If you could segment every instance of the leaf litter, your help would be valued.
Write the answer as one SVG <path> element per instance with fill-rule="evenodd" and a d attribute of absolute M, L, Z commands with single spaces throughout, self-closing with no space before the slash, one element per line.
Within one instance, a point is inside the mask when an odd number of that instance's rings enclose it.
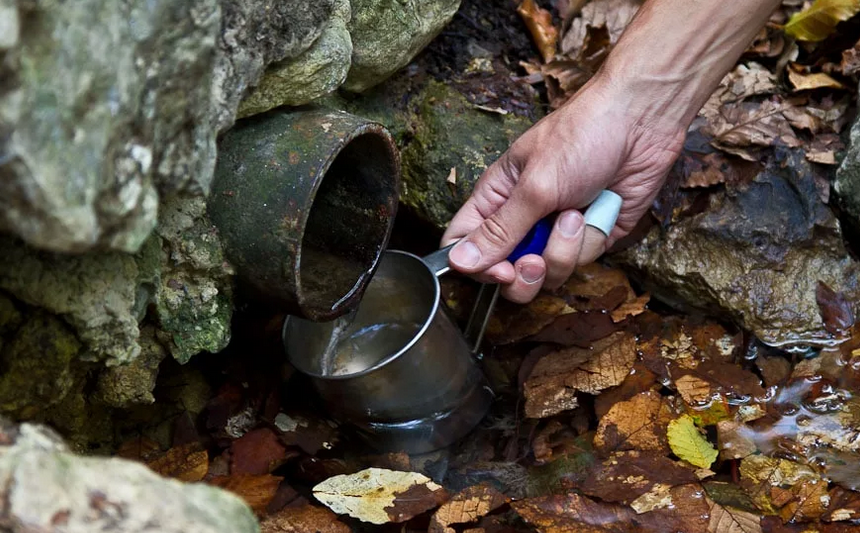
<path fill-rule="evenodd" d="M 500 302 L 487 328 L 487 358 L 495 363 L 492 379 L 505 383 L 487 420 L 450 452 L 423 457 L 358 451 L 342 425 L 329 421 L 300 386 L 282 391 L 281 353 L 271 356 L 276 362 L 255 374 L 235 362 L 225 364 L 220 382 L 195 421 L 193 439 L 133 436 L 121 445 L 118 455 L 142 462 L 163 476 L 221 487 L 242 497 L 260 518 L 262 532 L 318 531 L 326 533 L 388 531 L 447 533 L 591 532 L 637 533 L 671 531 L 722 533 L 796 532 L 844 532 L 860 527 L 860 386 L 860 340 L 851 303 L 822 283 L 816 292 L 823 325 L 843 344 L 804 356 L 764 346 L 732 325 L 668 310 L 618 268 L 597 263 L 579 268 L 564 285 L 523 306 Z M 763 168 L 769 153 L 782 146 L 800 150 L 820 174 L 819 193 L 828 202 L 829 176 L 845 148 L 843 141 L 860 72 L 860 35 L 839 35 L 858 3 L 845 0 L 790 1 L 785 1 L 700 110 L 669 180 L 677 185 L 670 200 L 653 208 L 655 220 L 675 220 L 701 211 L 715 193 L 743 187 Z M 641 4 L 638 0 L 529 0 L 511 9 L 535 44 L 532 60 L 522 62 L 523 84 L 544 85 L 550 109 L 559 107 L 596 72 Z M 446 279 L 445 298 L 459 320 L 468 312 L 469 287 Z"/>

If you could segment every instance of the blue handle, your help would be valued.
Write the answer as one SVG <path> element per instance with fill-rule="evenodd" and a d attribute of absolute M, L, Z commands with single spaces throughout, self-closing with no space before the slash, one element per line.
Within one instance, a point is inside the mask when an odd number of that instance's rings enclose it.
<path fill-rule="evenodd" d="M 536 224 L 516 247 L 508 257 L 508 261 L 512 263 L 525 255 L 534 254 L 540 255 L 544 250 L 547 244 L 553 226 L 554 218 L 552 215 L 539 220 Z"/>

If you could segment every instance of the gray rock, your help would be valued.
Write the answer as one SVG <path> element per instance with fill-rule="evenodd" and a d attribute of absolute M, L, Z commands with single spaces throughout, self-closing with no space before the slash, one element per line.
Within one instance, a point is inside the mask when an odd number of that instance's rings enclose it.
<path fill-rule="evenodd" d="M 847 300 L 856 302 L 860 293 L 860 267 L 845 249 L 839 224 L 829 208 L 819 200 L 811 168 L 800 152 L 777 154 L 776 159 L 748 185 L 713 195 L 709 207 L 703 212 L 675 222 L 666 229 L 653 228 L 643 241 L 614 258 L 637 270 L 649 288 L 664 300 L 703 307 L 735 320 L 764 342 L 771 345 L 826 344 L 832 339 L 824 327 L 816 300 L 816 288 L 820 280 L 845 295 Z"/>
<path fill-rule="evenodd" d="M 833 185 L 833 189 L 846 213 L 850 216 L 854 226 L 860 230 L 860 121 L 856 121 L 850 132 L 850 145 L 838 170 Z"/>
<path fill-rule="evenodd" d="M 345 80 L 351 63 L 352 43 L 347 27 L 350 16 L 349 2 L 344 1 L 311 48 L 297 57 L 270 65 L 255 89 L 239 106 L 237 118 L 258 114 L 280 106 L 299 106 L 330 93 L 339 87 Z"/>
<path fill-rule="evenodd" d="M 82 533 L 96 531 L 127 533 L 150 531 L 185 533 L 259 533 L 259 527 L 253 514 L 244 502 L 230 493 L 202 484 L 186 484 L 160 477 L 142 464 L 116 458 L 81 457 L 71 453 L 54 432 L 42 426 L 23 424 L 18 427 L 0 419 L 0 434 L 3 438 L 0 448 L 0 483 L 3 488 L 3 497 L 0 501 L 0 527 L 10 533 L 49 532 Z"/>
<path fill-rule="evenodd" d="M 404 66 L 428 44 L 454 16 L 460 4 L 460 0 L 351 0 L 352 18 L 349 27 L 353 45 L 352 64 L 344 88 L 350 91 L 361 92 L 379 83 Z"/>
<path fill-rule="evenodd" d="M 223 19 L 214 83 L 214 127 L 220 133 L 232 125 L 240 102 L 259 81 L 266 67 L 273 62 L 295 58 L 310 48 L 320 35 L 337 6 L 343 0 L 282 0 L 275 2 L 268 0 L 221 0 Z"/>
<path fill-rule="evenodd" d="M 17 42 L 3 53 L 4 79 L 0 96 L 0 229 L 17 235 L 36 247 L 58 251 L 83 251 L 97 246 L 136 252 L 154 227 L 157 219 L 158 190 L 207 189 L 215 158 L 215 133 L 209 124 L 215 53 L 220 19 L 218 0 L 105 2 L 98 0 L 23 2 L 17 1 L 19 29 Z M 3 22 L 14 26 L 14 16 Z"/>
<path fill-rule="evenodd" d="M 194 355 L 202 351 L 217 352 L 226 347 L 230 339 L 230 325 L 233 304 L 232 267 L 226 262 L 220 238 L 206 213 L 205 201 L 199 197 L 175 198 L 163 205 L 163 213 L 156 231 L 162 240 L 160 271 L 154 302 L 159 325 L 159 336 L 177 361 L 184 364 Z"/>

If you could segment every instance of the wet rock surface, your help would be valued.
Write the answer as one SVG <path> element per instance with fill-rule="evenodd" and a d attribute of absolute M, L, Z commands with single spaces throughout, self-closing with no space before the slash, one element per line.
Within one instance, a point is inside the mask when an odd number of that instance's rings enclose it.
<path fill-rule="evenodd" d="M 838 170 L 833 184 L 833 188 L 850 221 L 856 229 L 860 229 L 860 121 L 857 121 L 850 130 L 850 145 Z"/>
<path fill-rule="evenodd" d="M 216 488 L 200 484 L 186 484 L 160 477 L 142 464 L 126 460 L 77 456 L 69 451 L 58 435 L 46 427 L 32 424 L 13 425 L 8 420 L 0 419 L 0 434 L 3 438 L 0 448 L 0 481 L 4 487 L 0 513 L 0 521 L 6 531 L 20 533 L 35 531 L 50 532 L 80 532 L 103 531 L 120 533 L 146 531 L 213 533 L 255 533 L 260 529 L 250 509 L 237 497 Z"/>
<path fill-rule="evenodd" d="M 637 270 L 658 296 L 667 301 L 703 306 L 733 319 L 769 345 L 826 343 L 832 336 L 826 331 L 816 300 L 816 291 L 819 281 L 844 294 L 847 301 L 857 301 L 860 285 L 858 264 L 845 249 L 839 224 L 832 212 L 819 198 L 812 171 L 801 153 L 781 152 L 751 183 L 714 194 L 704 211 L 671 223 L 667 228 L 653 227 L 643 241 L 615 256 L 615 260 Z"/>

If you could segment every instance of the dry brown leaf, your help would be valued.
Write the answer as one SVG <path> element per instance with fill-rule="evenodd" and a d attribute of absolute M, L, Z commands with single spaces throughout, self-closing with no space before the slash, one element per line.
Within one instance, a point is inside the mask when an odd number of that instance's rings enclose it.
<path fill-rule="evenodd" d="M 842 59 L 840 67 L 842 74 L 848 76 L 853 75 L 860 71 L 860 41 L 858 41 L 852 48 L 844 50 L 842 53 Z"/>
<path fill-rule="evenodd" d="M 553 23 L 551 13 L 537 5 L 534 0 L 523 0 L 517 10 L 525 23 L 536 45 L 540 52 L 544 62 L 549 62 L 555 55 L 557 49 L 558 37 L 558 32 Z"/>
<path fill-rule="evenodd" d="M 631 450 L 654 451 L 668 454 L 669 448 L 666 436 L 667 426 L 674 416 L 667 401 L 658 392 L 649 391 L 638 394 L 629 400 L 615 404 L 604 417 L 600 419 L 594 442 L 595 449 L 605 455 L 615 451 Z"/>
<path fill-rule="evenodd" d="M 601 310 L 611 311 L 621 303 L 635 300 L 636 296 L 624 271 L 617 268 L 611 268 L 598 263 L 591 263 L 578 268 L 558 292 L 570 305 L 578 310 Z M 621 290 L 621 297 L 615 307 L 608 308 L 604 304 L 604 299 L 609 293 Z"/>
<path fill-rule="evenodd" d="M 789 80 L 796 91 L 810 90 L 822 88 L 845 89 L 844 85 L 827 74 L 822 72 L 805 74 L 798 72 L 793 69 L 788 68 L 788 76 Z"/>
<path fill-rule="evenodd" d="M 313 487 L 313 493 L 316 498 L 337 514 L 345 514 L 368 523 L 379 524 L 404 522 L 428 510 L 436 507 L 448 499 L 446 490 L 422 474 L 411 472 L 404 472 L 375 468 L 369 468 L 353 474 L 334 476 Z"/>
<path fill-rule="evenodd" d="M 577 436 L 577 432 L 568 424 L 563 424 L 557 420 L 550 420 L 547 425 L 538 431 L 535 435 L 532 443 L 532 447 L 536 464 L 543 464 L 548 463 L 562 456 L 569 455 L 575 455 L 584 451 Z"/>
<path fill-rule="evenodd" d="M 713 137 L 713 145 L 722 149 L 729 147 L 770 146 L 779 143 L 791 147 L 801 146 L 802 142 L 797 137 L 783 113 L 791 105 L 769 98 L 759 103 L 751 102 L 725 103 L 716 110 L 706 107 L 701 111 L 708 122 L 702 127 L 702 132 Z"/>
<path fill-rule="evenodd" d="M 775 505 L 772 499 L 773 488 L 790 487 L 801 484 L 805 481 L 820 480 L 820 476 L 810 467 L 786 459 L 774 458 L 757 454 L 753 454 L 742 459 L 740 464 L 739 471 L 741 478 L 740 484 L 753 502 L 762 512 L 769 514 L 775 514 L 780 505 Z"/>
<path fill-rule="evenodd" d="M 827 331 L 834 335 L 843 336 L 851 329 L 854 324 L 855 319 L 852 302 L 848 301 L 843 293 L 838 293 L 832 289 L 823 281 L 819 281 L 816 288 L 816 299 L 822 320 Z"/>
<path fill-rule="evenodd" d="M 805 155 L 808 160 L 816 163 L 828 165 L 835 165 L 838 163 L 836 154 L 846 148 L 839 135 L 827 133 L 818 135 L 810 142 L 805 145 Z M 828 186 L 826 190 L 829 191 L 829 181 Z"/>
<path fill-rule="evenodd" d="M 162 456 L 147 463 L 148 468 L 163 476 L 173 478 L 187 482 L 196 482 L 201 480 L 206 476 L 209 466 L 208 452 L 198 443 L 192 443 L 184 445 L 173 447 Z"/>
<path fill-rule="evenodd" d="M 610 316 L 615 323 L 621 322 L 629 317 L 633 317 L 638 315 L 645 311 L 647 305 L 650 300 L 650 294 L 646 292 L 640 296 L 631 301 L 625 302 L 612 311 Z"/>
<path fill-rule="evenodd" d="M 510 501 L 506 496 L 491 486 L 484 484 L 469 487 L 455 495 L 447 502 L 441 505 L 432 518 L 427 533 L 456 533 L 454 528 L 449 527 L 453 524 L 471 524 Z"/>
<path fill-rule="evenodd" d="M 707 533 L 762 533 L 761 522 L 761 516 L 742 510 L 722 506 L 714 502 L 709 500 L 710 512 L 710 518 L 708 526 Z"/>
<path fill-rule="evenodd" d="M 608 502 L 629 504 L 649 492 L 657 485 L 665 486 L 667 494 L 670 487 L 698 482 L 698 480 L 693 470 L 656 452 L 625 451 L 613 453 L 601 463 L 595 463 L 581 481 L 574 483 L 573 487 L 586 495 Z"/>
<path fill-rule="evenodd" d="M 840 487 L 835 487 L 829 493 L 829 503 L 826 514 L 822 516 L 822 519 L 828 522 L 855 521 L 860 515 L 860 493 L 844 489 Z"/>
<path fill-rule="evenodd" d="M 783 114 L 793 127 L 807 130 L 814 134 L 821 133 L 840 133 L 847 123 L 849 102 L 846 98 L 834 101 L 830 98 L 824 98 L 821 102 L 805 103 L 803 99 L 786 100 L 787 107 L 783 110 Z"/>
<path fill-rule="evenodd" d="M 158 443 L 146 437 L 140 436 L 126 441 L 121 444 L 116 453 L 116 456 L 131 460 L 145 462 L 152 460 L 161 454 L 161 450 Z"/>
<path fill-rule="evenodd" d="M 694 405 L 703 404 L 709 402 L 712 396 L 711 385 L 708 381 L 703 380 L 693 375 L 688 374 L 676 379 L 674 383 L 675 387 L 679 394 L 688 405 Z"/>
<path fill-rule="evenodd" d="M 285 508 L 276 514 L 267 517 L 260 524 L 261 533 L 351 533 L 351 528 L 338 520 L 336 515 L 327 509 L 309 504 Z"/>
<path fill-rule="evenodd" d="M 610 409 L 615 404 L 619 402 L 628 400 L 637 394 L 649 390 L 654 390 L 660 387 L 657 381 L 657 377 L 654 373 L 647 369 L 641 361 L 636 361 L 631 371 L 622 383 L 618 386 L 602 392 L 595 399 L 594 409 L 595 415 L 598 419 L 602 418 Z"/>
<path fill-rule="evenodd" d="M 610 45 L 615 45 L 626 27 L 636 14 L 641 4 L 639 0 L 593 0 L 583 7 L 578 17 L 573 19 L 569 28 L 562 38 L 562 52 L 571 57 L 578 57 L 586 45 L 586 41 L 590 28 L 605 28 L 608 32 Z"/>
<path fill-rule="evenodd" d="M 568 309 L 566 302 L 562 299 L 542 292 L 533 300 L 525 306 L 513 303 L 500 299 L 488 323 L 486 334 L 487 339 L 490 343 L 498 345 L 512 343 L 533 335 L 540 331 Z"/>
<path fill-rule="evenodd" d="M 259 428 L 249 432 L 232 442 L 231 446 L 230 473 L 235 474 L 260 475 L 269 473 L 280 465 L 286 456 L 286 449 L 272 430 L 267 428 Z"/>
<path fill-rule="evenodd" d="M 242 475 L 220 476 L 209 478 L 206 482 L 210 484 L 232 492 L 244 500 L 253 511 L 258 514 L 265 513 L 267 506 L 274 497 L 283 478 L 267 474 L 263 475 Z"/>
<path fill-rule="evenodd" d="M 709 518 L 708 506 L 701 494 L 702 490 L 698 483 L 670 488 L 670 503 L 666 507 L 637 515 L 631 508 L 613 504 L 594 501 L 589 498 L 572 493 L 565 496 L 551 496 L 528 499 L 512 503 L 512 507 L 524 520 L 533 525 L 542 533 L 620 533 L 629 531 L 635 533 L 680 531 L 693 533 L 705 531 Z"/>
<path fill-rule="evenodd" d="M 738 102 L 751 96 L 773 94 L 777 92 L 777 80 L 774 74 L 757 62 L 749 62 L 745 64 L 737 65 L 733 70 L 724 76 L 716 90 L 712 93 L 706 105 L 713 107 L 726 103 Z"/>
<path fill-rule="evenodd" d="M 524 387 L 526 415 L 531 418 L 544 418 L 572 408 L 576 406 L 575 392 L 595 394 L 607 388 L 621 384 L 630 371 L 636 358 L 636 345 L 634 335 L 624 332 L 617 332 L 612 335 L 596 342 L 592 350 L 570 348 L 544 356 L 535 366 Z"/>

